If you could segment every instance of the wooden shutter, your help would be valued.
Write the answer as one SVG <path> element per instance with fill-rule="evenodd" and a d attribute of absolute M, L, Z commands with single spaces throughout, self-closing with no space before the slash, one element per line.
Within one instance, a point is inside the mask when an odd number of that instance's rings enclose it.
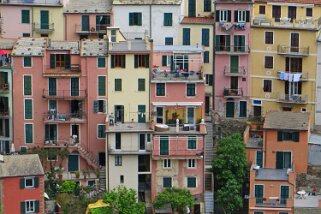
<path fill-rule="evenodd" d="M 99 76 L 98 79 L 98 96 L 106 96 L 106 77 L 104 76 Z"/>
<path fill-rule="evenodd" d="M 39 178 L 38 177 L 34 177 L 34 186 L 35 188 L 39 187 Z"/>
<path fill-rule="evenodd" d="M 134 21 L 134 14 L 133 13 L 129 13 L 129 24 L 130 26 L 133 25 Z"/>
<path fill-rule="evenodd" d="M 21 212 L 21 214 L 25 214 L 25 202 L 23 201 L 24 202 L 20 202 Z"/>
<path fill-rule="evenodd" d="M 22 178 L 20 180 L 20 189 L 24 189 L 25 187 L 25 180 L 26 179 Z"/>
<path fill-rule="evenodd" d="M 282 131 L 278 131 L 277 134 L 277 140 L 279 141 L 283 141 L 283 132 Z"/>
<path fill-rule="evenodd" d="M 226 21 L 231 22 L 231 10 L 228 10 L 228 20 Z"/>
<path fill-rule="evenodd" d="M 241 41 L 240 47 L 241 45 L 241 51 L 244 52 L 245 52 L 245 36 L 244 35 L 240 35 Z"/>
<path fill-rule="evenodd" d="M 28 99 L 26 99 L 25 102 L 25 119 L 32 119 L 32 100 Z"/>
<path fill-rule="evenodd" d="M 49 11 L 45 10 L 44 11 L 40 11 L 40 14 L 41 26 L 40 25 L 41 29 L 49 29 Z"/>
<path fill-rule="evenodd" d="M 89 31 L 89 16 L 87 15 L 82 15 L 82 31 Z"/>
<path fill-rule="evenodd" d="M 204 51 L 204 63 L 209 63 L 209 51 Z"/>
<path fill-rule="evenodd" d="M 106 113 L 107 103 L 107 101 L 105 99 L 103 102 L 103 112 Z"/>
<path fill-rule="evenodd" d="M 250 11 L 246 11 L 246 22 L 250 22 Z"/>
<path fill-rule="evenodd" d="M 149 55 L 145 55 L 144 58 L 145 56 L 145 68 L 149 68 Z"/>
<path fill-rule="evenodd" d="M 216 51 L 220 51 L 220 35 L 216 35 L 215 40 L 215 49 Z"/>
<path fill-rule="evenodd" d="M 137 23 L 140 27 L 142 24 L 142 13 L 137 13 L 138 23 Z"/>
<path fill-rule="evenodd" d="M 24 95 L 31 95 L 31 90 L 32 92 L 31 87 L 32 87 L 31 84 L 31 76 L 24 76 Z"/>
<path fill-rule="evenodd" d="M 227 51 L 230 51 L 230 35 L 227 35 L 226 38 L 226 45 Z"/>
<path fill-rule="evenodd" d="M 94 113 L 98 113 L 99 109 L 99 105 L 98 100 L 94 100 L 93 105 Z"/>
<path fill-rule="evenodd" d="M 70 54 L 66 54 L 64 55 L 65 61 L 65 69 L 70 69 Z"/>
<path fill-rule="evenodd" d="M 164 55 L 162 57 L 162 66 L 167 66 L 167 57 L 168 56 Z"/>
<path fill-rule="evenodd" d="M 295 142 L 299 142 L 299 132 L 297 131 L 293 133 L 293 141 Z"/>
<path fill-rule="evenodd" d="M 38 213 L 39 211 L 39 201 L 38 200 L 34 201 L 35 205 L 34 203 L 35 209 L 35 213 Z"/>
<path fill-rule="evenodd" d="M 234 13 L 234 22 L 238 22 L 238 10 L 235 10 Z"/>
<path fill-rule="evenodd" d="M 126 55 L 122 55 L 121 58 L 121 67 L 124 68 L 126 67 Z"/>
<path fill-rule="evenodd" d="M 215 18 L 216 20 L 214 21 L 219 22 L 220 20 L 220 10 L 216 10 Z"/>
<path fill-rule="evenodd" d="M 209 46 L 209 29 L 202 29 L 202 45 L 207 46 Z"/>
<path fill-rule="evenodd" d="M 111 68 L 114 68 L 115 66 L 115 55 L 111 55 Z"/>
<path fill-rule="evenodd" d="M 55 68 L 55 54 L 50 54 L 50 68 Z"/>
<path fill-rule="evenodd" d="M 137 68 L 138 68 L 138 55 L 135 55 L 134 58 L 134 67 Z"/>
<path fill-rule="evenodd" d="M 28 23 L 26 24 L 30 23 L 30 11 L 28 10 L 22 10 L 21 13 L 21 19 L 22 17 L 21 23 Z"/>
<path fill-rule="evenodd" d="M 283 165 L 283 161 L 284 163 L 283 158 L 283 152 L 276 152 L 276 169 L 283 169 L 284 168 Z"/>
<path fill-rule="evenodd" d="M 140 123 L 144 123 L 146 120 L 146 116 L 145 114 L 146 110 L 146 106 L 144 105 L 138 105 L 138 122 Z M 142 114 L 143 112 L 143 116 L 142 118 Z"/>

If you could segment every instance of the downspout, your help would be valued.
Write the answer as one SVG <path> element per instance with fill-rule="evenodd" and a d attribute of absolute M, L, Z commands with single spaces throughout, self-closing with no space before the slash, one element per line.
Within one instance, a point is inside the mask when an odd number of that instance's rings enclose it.
<path fill-rule="evenodd" d="M 152 5 L 150 2 L 149 9 L 149 37 L 152 38 L 152 22 L 151 24 L 152 20 L 152 14 L 151 16 L 152 9 Z"/>
<path fill-rule="evenodd" d="M 213 112 L 215 109 L 215 88 L 216 84 L 215 79 L 215 63 L 216 53 L 215 49 L 216 41 L 216 4 L 215 0 L 214 1 L 213 6 L 214 4 L 213 11 L 214 9 L 213 14 L 214 14 L 213 17 L 214 21 L 213 28 L 213 57 L 212 61 L 213 71 L 212 76 L 213 76 L 212 93 L 213 93 L 212 97 L 213 101 L 212 108 Z"/>
<path fill-rule="evenodd" d="M 64 19 L 65 17 L 64 22 L 64 30 L 65 28 L 64 32 L 65 36 L 64 35 L 66 41 L 67 39 L 67 17 L 65 13 L 64 14 Z"/>

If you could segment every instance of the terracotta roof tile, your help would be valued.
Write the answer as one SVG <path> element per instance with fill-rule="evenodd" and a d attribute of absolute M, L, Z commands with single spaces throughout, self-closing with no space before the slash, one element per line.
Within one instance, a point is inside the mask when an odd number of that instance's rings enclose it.
<path fill-rule="evenodd" d="M 263 128 L 266 129 L 272 129 L 291 130 L 309 130 L 309 113 L 297 112 L 268 112 L 265 117 L 264 125 Z"/>
<path fill-rule="evenodd" d="M 321 0 L 255 0 L 255 2 L 273 3 L 292 3 L 307 4 L 314 4 L 318 5 L 321 4 Z"/>
<path fill-rule="evenodd" d="M 182 21 L 180 22 L 183 24 L 214 24 L 214 18 L 210 17 L 184 17 Z"/>

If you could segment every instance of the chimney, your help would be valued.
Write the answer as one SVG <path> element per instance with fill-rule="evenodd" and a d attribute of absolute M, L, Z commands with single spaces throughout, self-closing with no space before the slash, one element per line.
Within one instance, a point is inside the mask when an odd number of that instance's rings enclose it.
<path fill-rule="evenodd" d="M 202 120 L 201 118 L 201 123 L 199 124 L 200 128 L 200 132 L 202 133 L 206 133 L 206 125 L 203 118 Z"/>
<path fill-rule="evenodd" d="M 176 131 L 178 134 L 179 130 L 179 119 L 176 119 Z"/>

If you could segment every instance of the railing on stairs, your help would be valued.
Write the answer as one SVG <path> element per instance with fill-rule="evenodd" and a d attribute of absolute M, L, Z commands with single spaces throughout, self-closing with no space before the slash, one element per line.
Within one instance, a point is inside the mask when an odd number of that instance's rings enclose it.
<path fill-rule="evenodd" d="M 95 156 L 90 152 L 83 148 L 80 144 L 76 144 L 76 146 L 78 149 L 78 151 L 81 156 L 82 157 L 87 161 L 89 165 L 90 165 L 96 169 L 100 167 L 99 163 Z"/>

